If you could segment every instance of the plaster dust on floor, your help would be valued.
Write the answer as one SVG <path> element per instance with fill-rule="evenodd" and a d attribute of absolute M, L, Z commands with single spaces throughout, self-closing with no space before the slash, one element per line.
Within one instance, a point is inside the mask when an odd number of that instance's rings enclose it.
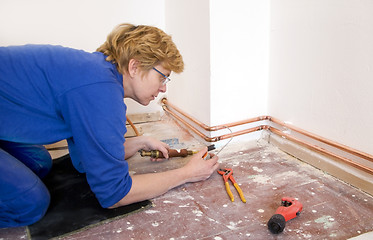
<path fill-rule="evenodd" d="M 233 185 L 229 183 L 235 199 L 234 203 L 228 197 L 221 175 L 215 173 L 206 181 L 184 184 L 158 197 L 152 199 L 153 207 L 118 220 L 63 238 L 68 239 L 280 239 L 346 239 L 366 234 L 373 231 L 373 197 L 283 152 L 276 147 L 259 138 L 256 142 L 232 141 L 219 154 L 220 168 L 233 168 L 234 178 L 242 190 L 247 202 L 243 203 Z M 185 147 L 191 150 L 198 150 L 208 144 L 197 138 L 182 128 L 165 114 L 160 122 L 144 123 L 140 125 L 145 135 L 164 140 L 172 139 L 175 148 Z M 277 235 L 271 234 L 267 227 L 267 223 L 281 203 L 281 198 L 286 196 L 295 198 L 303 204 L 303 210 L 300 216 L 286 223 L 284 231 Z M 130 170 L 132 174 L 136 174 L 165 171 L 183 166 L 191 157 L 176 158 L 160 162 L 153 162 L 137 154 L 128 160 Z M 0 239 L 25 239 L 24 228 L 0 229 Z M 216 153 L 221 149 L 217 149 L 212 152 Z"/>

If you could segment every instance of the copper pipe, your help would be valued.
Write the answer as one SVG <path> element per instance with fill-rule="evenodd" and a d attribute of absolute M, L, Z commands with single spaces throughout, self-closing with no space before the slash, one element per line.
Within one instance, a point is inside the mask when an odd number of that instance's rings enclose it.
<path fill-rule="evenodd" d="M 351 160 L 333 153 L 318 146 L 309 144 L 304 141 L 300 140 L 273 127 L 268 125 L 261 125 L 261 126 L 239 131 L 237 132 L 228 134 L 213 138 L 209 138 L 183 119 L 168 109 L 166 105 L 171 106 L 175 110 L 188 119 L 202 128 L 208 131 L 214 131 L 224 129 L 228 127 L 232 127 L 244 124 L 264 120 L 268 120 L 272 122 L 297 132 L 303 135 L 311 138 L 344 151 L 354 155 L 365 159 L 373 162 L 373 156 L 371 155 L 346 146 L 327 139 L 322 137 L 285 123 L 275 118 L 268 116 L 262 116 L 241 121 L 210 127 L 204 124 L 190 116 L 175 106 L 170 103 L 165 97 L 162 101 L 164 110 L 169 113 L 196 133 L 207 141 L 217 141 L 240 135 L 256 131 L 263 130 L 268 130 L 275 134 L 282 136 L 306 146 L 312 149 L 338 159 L 350 165 L 358 168 L 373 175 L 373 169 L 352 161 Z"/>
<path fill-rule="evenodd" d="M 267 116 L 261 116 L 244 120 L 239 121 L 221 125 L 213 126 L 211 127 L 207 125 L 192 117 L 168 101 L 167 98 L 163 98 L 162 101 L 163 104 L 169 106 L 176 111 L 188 119 L 202 128 L 207 131 L 214 131 L 226 129 L 230 127 L 233 127 L 241 125 L 255 122 L 263 120 L 267 120 L 271 117 Z"/>
<path fill-rule="evenodd" d="M 254 127 L 247 129 L 242 130 L 235 132 L 223 135 L 218 137 L 218 140 L 222 140 L 230 138 L 241 135 L 258 131 L 263 130 L 269 129 L 267 128 L 270 126 L 264 125 L 259 125 L 261 126 Z"/>
<path fill-rule="evenodd" d="M 315 150 L 323 154 L 329 155 L 342 161 L 345 163 L 349 164 L 349 165 L 364 171 L 370 174 L 373 174 L 373 169 L 369 167 L 362 165 L 344 157 L 338 155 L 320 147 L 315 145 L 310 144 L 297 138 L 283 132 L 271 126 L 269 130 L 273 133 L 285 138 L 290 139 L 290 140 L 299 144 L 303 145 L 312 150 Z"/>
<path fill-rule="evenodd" d="M 136 136 L 140 136 L 140 135 L 137 129 L 134 125 L 132 121 L 127 117 L 127 116 L 126 114 L 126 119 L 129 124 L 130 124 L 136 135 Z"/>
<path fill-rule="evenodd" d="M 210 142 L 216 142 L 222 140 L 231 138 L 237 136 L 253 132 L 258 131 L 265 129 L 267 129 L 267 125 L 261 126 L 259 126 L 248 129 L 243 130 L 227 134 L 215 137 L 211 137 L 213 138 L 207 136 L 190 124 L 176 114 L 170 110 L 168 108 L 165 104 L 163 107 L 164 111 L 170 114 L 185 125 L 191 130 L 205 140 L 205 141 Z M 225 129 L 228 127 L 224 127 Z"/>
<path fill-rule="evenodd" d="M 228 127 L 232 127 L 264 120 L 268 120 L 272 122 L 280 125 L 284 127 L 288 128 L 301 134 L 321 142 L 349 153 L 372 162 L 373 162 L 373 156 L 369 154 L 360 151 L 338 143 L 309 132 L 291 125 L 285 123 L 273 117 L 269 116 L 262 116 L 248 119 L 236 122 L 210 127 L 204 124 L 190 116 L 172 104 L 164 97 L 161 102 L 170 106 L 175 110 L 199 126 L 208 131 L 214 131 L 224 129 Z"/>
<path fill-rule="evenodd" d="M 321 142 L 339 149 L 354 155 L 365 159 L 373 162 L 373 156 L 369 154 L 360 151 L 349 147 L 338 143 L 327 139 L 312 133 L 306 131 L 296 127 L 289 124 L 287 124 L 275 118 L 271 117 L 270 118 L 269 120 L 275 123 L 292 130 L 302 134 L 306 136 Z"/>
<path fill-rule="evenodd" d="M 210 142 L 215 142 L 219 140 L 210 138 L 201 132 L 193 126 L 184 120 L 176 114 L 174 112 L 170 111 L 166 105 L 163 105 L 163 107 L 164 111 L 170 114 L 179 121 L 183 123 L 185 125 L 191 130 L 205 140 L 205 141 Z"/>

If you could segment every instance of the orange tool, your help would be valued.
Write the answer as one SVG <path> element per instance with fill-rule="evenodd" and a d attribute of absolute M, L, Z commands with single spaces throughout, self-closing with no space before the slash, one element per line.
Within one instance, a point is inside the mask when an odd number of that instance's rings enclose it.
<path fill-rule="evenodd" d="M 283 197 L 281 200 L 281 206 L 276 210 L 275 215 L 273 215 L 267 224 L 268 228 L 272 233 L 277 234 L 283 231 L 285 227 L 286 222 L 300 215 L 301 212 L 303 208 L 303 205 L 298 201 L 294 198 L 287 197 Z"/>
<path fill-rule="evenodd" d="M 246 203 L 246 200 L 241 189 L 233 177 L 233 170 L 228 168 L 224 168 L 226 169 L 221 169 L 217 172 L 223 176 L 223 178 L 226 188 L 226 190 L 232 202 L 234 201 L 234 197 L 231 191 L 229 186 L 228 179 L 231 181 L 239 194 L 240 198 L 241 198 L 242 202 Z"/>

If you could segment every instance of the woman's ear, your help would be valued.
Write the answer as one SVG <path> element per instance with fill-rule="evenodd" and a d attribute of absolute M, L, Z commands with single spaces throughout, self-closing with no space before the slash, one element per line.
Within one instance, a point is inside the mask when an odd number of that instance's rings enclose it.
<path fill-rule="evenodd" d="M 139 64 L 140 64 L 138 60 L 132 59 L 130 59 L 128 67 L 128 72 L 131 77 L 133 77 L 138 73 L 139 69 Z"/>

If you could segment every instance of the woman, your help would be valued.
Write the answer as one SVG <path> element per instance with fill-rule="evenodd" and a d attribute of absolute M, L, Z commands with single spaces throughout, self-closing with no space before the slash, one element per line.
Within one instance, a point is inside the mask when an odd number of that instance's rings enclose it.
<path fill-rule="evenodd" d="M 48 191 L 40 179 L 48 173 L 52 164 L 51 157 L 42 145 L 67 139 L 70 155 L 74 166 L 78 171 L 86 173 L 87 181 L 103 208 L 113 208 L 156 197 L 175 187 L 187 182 L 193 182 L 207 179 L 218 167 L 217 155 L 206 161 L 201 158 L 208 148 L 201 150 L 182 168 L 164 172 L 129 176 L 127 163 L 125 159 L 132 156 L 140 149 L 158 149 L 168 158 L 166 144 L 152 138 L 141 136 L 125 140 L 124 135 L 126 131 L 125 123 L 126 107 L 122 98 L 131 98 L 143 105 L 148 105 L 159 93 L 166 91 L 166 84 L 172 71 L 179 73 L 183 71 L 184 64 L 181 56 L 171 37 L 156 27 L 120 24 L 108 36 L 106 42 L 93 53 L 59 46 L 35 45 L 0 47 L 0 215 L 0 227 L 7 227 L 29 225 L 42 218 L 48 207 L 50 199 Z"/>

